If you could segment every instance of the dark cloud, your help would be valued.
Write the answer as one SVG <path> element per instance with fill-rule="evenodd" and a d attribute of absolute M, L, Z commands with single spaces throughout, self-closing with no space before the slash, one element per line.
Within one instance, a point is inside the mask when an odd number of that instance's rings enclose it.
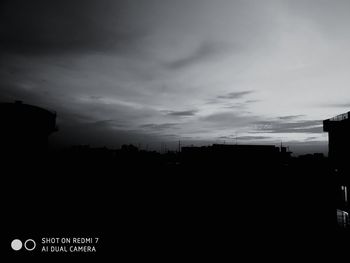
<path fill-rule="evenodd" d="M 223 106 L 223 108 L 230 109 L 240 110 L 242 113 L 244 109 L 245 114 L 246 113 L 250 114 L 252 112 L 245 110 L 249 107 L 248 106 L 252 104 L 261 101 L 259 100 L 248 100 L 244 102 L 239 102 L 235 100 L 231 99 L 232 100 L 224 100 L 224 101 L 217 99 L 214 100 L 212 100 L 212 103 L 217 104 L 222 104 Z"/>
<path fill-rule="evenodd" d="M 207 121 L 214 122 L 221 122 L 230 123 L 234 125 L 235 122 L 237 121 L 241 122 L 242 120 L 246 120 L 246 117 L 242 116 L 238 113 L 228 112 L 228 111 L 226 112 L 222 112 L 216 113 L 203 117 L 202 119 Z"/>
<path fill-rule="evenodd" d="M 233 101 L 241 99 L 255 92 L 256 91 L 250 90 L 246 90 L 248 91 L 240 91 L 232 92 L 222 95 L 220 95 L 214 98 L 208 99 L 207 102 L 209 104 L 226 104 L 226 107 L 231 108 L 237 108 L 237 106 L 240 107 L 244 105 L 244 106 L 248 104 L 254 103 L 260 101 L 258 100 L 246 100 L 244 104 L 242 103 L 237 103 L 234 105 L 227 105 L 227 103 Z"/>
<path fill-rule="evenodd" d="M 261 121 L 261 118 L 258 116 L 250 115 L 243 112 L 237 111 L 234 112 L 230 111 L 223 111 L 225 112 L 220 112 L 211 114 L 200 118 L 200 125 L 202 125 L 208 127 L 213 127 L 217 130 L 218 129 L 234 129 L 247 128 L 252 127 L 252 124 Z"/>
<path fill-rule="evenodd" d="M 109 120 L 99 120 L 94 122 L 94 125 L 102 127 L 106 127 L 118 128 L 122 128 L 127 127 L 126 123 L 122 121 L 114 120 L 107 119 Z"/>
<path fill-rule="evenodd" d="M 96 147 L 106 146 L 110 148 L 117 148 L 126 143 L 131 143 L 135 144 L 147 142 L 151 147 L 153 142 L 157 148 L 160 137 L 159 135 L 155 136 L 141 130 L 133 130 L 122 120 L 107 119 L 103 120 L 98 120 L 93 116 L 87 114 L 83 114 L 72 110 L 61 108 L 63 109 L 58 109 L 57 114 L 58 132 L 54 133 L 50 138 L 50 145 L 59 148 L 74 145 L 90 145 Z"/>
<path fill-rule="evenodd" d="M 262 140 L 269 139 L 273 139 L 272 137 L 266 136 L 239 136 L 238 135 L 237 140 Z"/>
<path fill-rule="evenodd" d="M 304 140 L 306 141 L 310 141 L 319 140 L 319 138 L 315 136 L 312 136 L 308 137 Z"/>
<path fill-rule="evenodd" d="M 237 104 L 225 105 L 224 108 L 229 109 L 241 109 L 247 106 L 246 104 L 242 103 L 235 103 Z"/>
<path fill-rule="evenodd" d="M 287 116 L 282 116 L 278 118 L 281 120 L 291 120 L 303 117 L 306 115 L 289 115 Z"/>
<path fill-rule="evenodd" d="M 170 116 L 185 117 L 195 116 L 197 112 L 197 110 L 187 110 L 185 111 L 168 111 L 167 110 L 166 115 Z"/>
<path fill-rule="evenodd" d="M 110 148 L 119 148 L 122 144 L 131 143 L 136 145 L 139 143 L 144 143 L 146 142 L 151 145 L 153 141 L 157 146 L 161 136 L 154 136 L 148 133 L 145 133 L 141 131 L 117 129 L 113 126 L 115 125 L 109 126 L 107 122 L 102 125 L 98 122 L 91 122 L 87 123 L 74 121 L 75 122 L 67 122 L 59 126 L 59 131 L 50 136 L 50 145 L 59 148 L 74 145 L 89 145 L 99 147 L 106 146 Z"/>
<path fill-rule="evenodd" d="M 246 100 L 245 103 L 248 104 L 259 102 L 262 100 Z"/>
<path fill-rule="evenodd" d="M 154 131 L 170 129 L 174 129 L 179 124 L 177 123 L 170 123 L 156 124 L 152 123 L 150 124 L 146 124 L 138 126 L 142 129 Z"/>
<path fill-rule="evenodd" d="M 129 1 L 124 0 L 120 1 L 104 0 L 106 1 L 86 0 L 56 0 L 52 1 L 38 0 L 29 1 L 13 0 L 8 1 L 2 1 L 0 15 L 0 47 L 4 50 L 25 53 L 45 53 L 64 52 L 92 50 L 127 49 L 138 42 L 146 33 L 139 29 L 141 27 L 134 27 L 127 18 L 128 15 L 133 16 L 129 9 Z"/>

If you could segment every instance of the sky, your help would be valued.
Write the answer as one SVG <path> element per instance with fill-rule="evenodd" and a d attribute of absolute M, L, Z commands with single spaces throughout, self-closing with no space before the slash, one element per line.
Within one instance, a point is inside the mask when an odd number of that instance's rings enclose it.
<path fill-rule="evenodd" d="M 122 144 L 131 143 L 156 149 L 162 143 L 166 143 L 171 147 L 181 140 L 183 144 L 229 143 L 250 144 L 283 144 L 290 147 L 293 152 L 327 152 L 327 134 L 322 131 L 322 120 L 350 110 L 350 49 L 350 2 L 345 0 L 123 0 L 28 0 L 0 1 L 0 102 L 9 102 L 18 100 L 56 111 L 59 131 L 51 137 L 54 144 L 90 144 L 96 146 L 118 147 Z"/>

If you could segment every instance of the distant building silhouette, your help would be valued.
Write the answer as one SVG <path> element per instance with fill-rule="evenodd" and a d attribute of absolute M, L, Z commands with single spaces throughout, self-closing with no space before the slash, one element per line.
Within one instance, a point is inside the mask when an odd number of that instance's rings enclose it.
<path fill-rule="evenodd" d="M 323 127 L 325 132 L 328 132 L 329 138 L 329 156 L 332 166 L 333 171 L 335 175 L 336 198 L 337 214 L 337 221 L 339 226 L 344 227 L 349 227 L 349 217 L 350 207 L 348 198 L 349 190 L 349 178 L 348 174 L 350 170 L 349 156 L 350 146 L 350 112 L 348 112 L 323 121 Z"/>
<path fill-rule="evenodd" d="M 200 163 L 204 165 L 218 164 L 227 165 L 240 165 L 238 166 L 249 164 L 270 165 L 273 163 L 277 163 L 281 164 L 290 158 L 291 154 L 285 146 L 280 148 L 273 145 L 239 145 L 217 144 L 213 144 L 212 146 L 194 147 L 182 147 L 181 152 L 183 163 Z"/>
<path fill-rule="evenodd" d="M 15 103 L 0 103 L 0 120 L 1 124 L 0 135 L 0 141 L 1 153 L 5 156 L 19 158 L 32 157 L 37 154 L 45 153 L 48 145 L 48 136 L 57 130 L 56 123 L 56 113 L 44 109 L 36 106 L 25 104 L 20 101 L 16 101 Z"/>

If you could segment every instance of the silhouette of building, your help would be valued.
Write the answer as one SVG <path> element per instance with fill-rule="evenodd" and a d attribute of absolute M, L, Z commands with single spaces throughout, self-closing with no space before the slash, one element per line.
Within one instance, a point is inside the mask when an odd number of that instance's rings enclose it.
<path fill-rule="evenodd" d="M 344 227 L 349 227 L 349 217 L 350 207 L 349 203 L 348 198 L 349 181 L 348 174 L 350 170 L 349 155 L 350 145 L 350 112 L 345 113 L 323 121 L 323 127 L 325 132 L 328 132 L 329 142 L 329 156 L 333 170 L 336 190 L 336 201 L 335 199 L 337 210 L 337 222 L 339 226 Z"/>
<path fill-rule="evenodd" d="M 240 145 L 218 144 L 213 144 L 212 146 L 194 147 L 182 147 L 181 152 L 183 162 L 188 163 L 201 163 L 202 165 L 219 164 L 236 165 L 257 164 L 265 166 L 275 163 L 281 164 L 285 162 L 290 158 L 291 154 L 285 146 L 280 148 L 273 145 Z"/>
<path fill-rule="evenodd" d="M 57 130 L 56 123 L 56 113 L 36 106 L 25 104 L 20 101 L 16 101 L 15 103 L 0 103 L 0 120 L 1 124 L 0 135 L 0 139 L 1 153 L 5 156 L 12 158 L 33 157 L 33 155 L 45 153 L 48 146 L 48 136 Z"/>

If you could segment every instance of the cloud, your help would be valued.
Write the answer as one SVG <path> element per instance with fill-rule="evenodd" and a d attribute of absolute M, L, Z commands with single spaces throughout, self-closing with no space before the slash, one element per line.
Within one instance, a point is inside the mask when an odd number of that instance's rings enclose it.
<path fill-rule="evenodd" d="M 185 57 L 175 60 L 166 64 L 166 68 L 175 70 L 191 66 L 195 64 L 204 62 L 207 60 L 215 58 L 227 52 L 229 48 L 227 47 L 229 46 L 222 43 L 206 41 L 204 41 L 200 43 L 198 47 Z"/>
<path fill-rule="evenodd" d="M 273 139 L 273 137 L 267 136 L 248 136 L 250 135 L 244 136 L 238 136 L 233 135 L 229 136 L 220 136 L 219 139 L 223 139 L 236 140 L 251 141 L 260 140 Z"/>
<path fill-rule="evenodd" d="M 94 96 L 86 97 L 88 98 L 84 97 L 80 98 L 81 101 L 86 102 L 95 103 L 101 105 L 112 105 L 130 108 L 136 110 L 144 109 L 145 108 L 144 106 L 134 102 L 128 101 L 121 99 L 111 97 L 107 97 L 92 95 Z"/>
<path fill-rule="evenodd" d="M 274 121 L 270 121 L 272 122 L 265 121 L 258 123 L 257 130 L 266 133 L 321 133 L 323 132 L 322 125 L 322 121 L 318 120 L 307 120 L 303 121 L 294 122 Z"/>
<path fill-rule="evenodd" d="M 245 103 L 248 104 L 259 102 L 262 100 L 246 100 Z"/>
<path fill-rule="evenodd" d="M 321 106 L 336 108 L 349 108 L 350 110 L 350 102 L 348 103 L 339 103 L 325 104 Z"/>
<path fill-rule="evenodd" d="M 188 110 L 184 111 L 166 111 L 166 115 L 168 116 L 185 117 L 195 116 L 197 112 L 197 110 Z"/>
<path fill-rule="evenodd" d="M 174 129 L 179 124 L 177 123 L 167 123 L 159 124 L 152 123 L 148 124 L 145 124 L 138 126 L 142 129 L 154 131 L 165 130 L 170 129 Z"/>
<path fill-rule="evenodd" d="M 236 131 L 242 129 L 252 129 L 253 123 L 261 121 L 260 117 L 239 112 L 223 111 L 224 112 L 219 112 L 207 115 L 200 118 L 198 125 L 204 127 L 211 128 L 216 130 L 221 129 L 230 129 L 232 132 L 232 129 Z"/>
<path fill-rule="evenodd" d="M 286 116 L 282 116 L 278 118 L 281 120 L 291 120 L 300 118 L 306 116 L 304 115 L 288 115 Z"/>
<path fill-rule="evenodd" d="M 94 125 L 101 127 L 120 128 L 124 128 L 127 127 L 126 123 L 122 121 L 118 120 L 115 120 L 109 119 L 107 120 L 99 120 L 94 122 L 93 121 Z"/>
<path fill-rule="evenodd" d="M 310 137 L 305 138 L 305 141 L 312 141 L 319 140 L 319 137 L 314 136 L 310 136 Z"/>
<path fill-rule="evenodd" d="M 249 90 L 251 91 L 247 91 L 231 92 L 230 93 L 223 95 L 217 96 L 217 99 L 232 100 L 240 99 L 254 92 L 254 91 Z"/>
<path fill-rule="evenodd" d="M 265 136 L 239 136 L 238 135 L 237 140 L 262 140 L 269 139 L 273 139 L 273 137 Z"/>
<path fill-rule="evenodd" d="M 251 94 L 255 92 L 254 90 L 249 90 L 245 91 L 240 91 L 230 92 L 223 95 L 219 95 L 214 98 L 209 99 L 207 100 L 207 104 L 225 104 L 226 108 L 230 108 L 245 107 L 246 105 L 254 103 L 260 101 L 260 100 L 251 99 L 253 100 L 247 100 L 244 102 L 234 104 L 236 105 L 228 104 L 229 103 L 242 99 Z"/>
<path fill-rule="evenodd" d="M 130 123 L 124 120 L 104 119 L 96 120 L 97 118 L 91 114 L 82 113 L 69 109 L 57 109 L 57 121 L 59 130 L 50 137 L 50 145 L 59 148 L 74 145 L 82 145 L 80 144 L 95 146 L 99 147 L 104 146 L 111 148 L 117 148 L 123 144 L 128 143 L 132 143 L 136 144 L 142 142 L 147 142 L 151 145 L 153 141 L 157 145 L 158 140 L 160 140 L 160 136 L 149 133 L 142 130 L 134 130 L 130 128 Z"/>
<path fill-rule="evenodd" d="M 108 0 L 103 1 L 85 0 L 76 0 L 72 1 L 66 0 L 47 1 L 43 0 L 30 1 L 12 0 L 3 2 L 0 10 L 0 47 L 5 50 L 22 53 L 36 54 L 59 53 L 66 52 L 105 51 L 109 49 L 117 50 L 121 49 L 124 51 L 131 49 L 144 37 L 149 34 L 140 27 L 136 27 L 126 15 L 124 10 L 129 9 L 128 15 L 132 17 L 137 14 L 132 14 L 127 0 L 116 1 Z"/>

